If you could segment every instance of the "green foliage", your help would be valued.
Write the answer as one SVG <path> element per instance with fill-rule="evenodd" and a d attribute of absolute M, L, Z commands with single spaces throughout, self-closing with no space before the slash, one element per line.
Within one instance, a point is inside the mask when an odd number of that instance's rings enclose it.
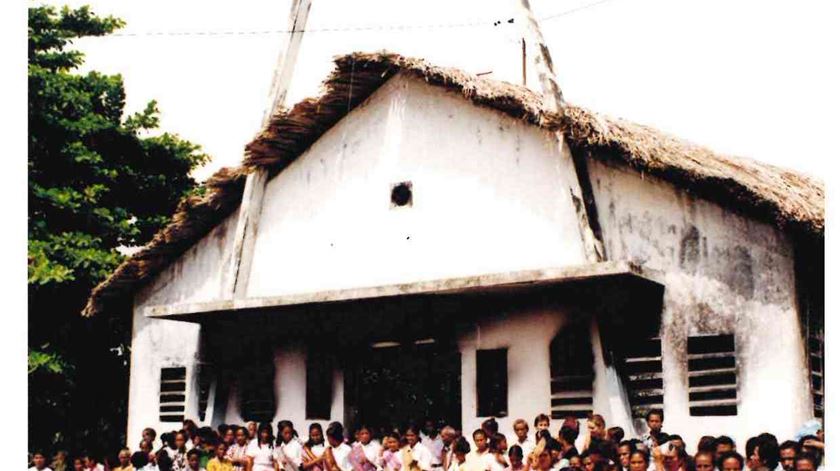
<path fill-rule="evenodd" d="M 79 313 L 91 288 L 104 279 L 123 260 L 118 248 L 144 245 L 168 220 L 181 197 L 198 189 L 189 172 L 209 159 L 197 146 L 169 133 L 150 135 L 159 126 L 159 109 L 153 100 L 141 111 L 124 117 L 125 92 L 121 76 L 90 72 L 82 75 L 75 70 L 83 63 L 83 53 L 69 48 L 75 38 L 107 35 L 125 24 L 119 18 L 95 16 L 87 6 L 76 9 L 42 6 L 29 8 L 28 93 L 29 100 L 28 185 L 29 222 L 28 226 L 30 441 L 31 447 L 88 447 L 89 434 L 101 435 L 110 428 L 110 441 L 118 440 L 124 431 L 127 372 L 126 345 L 130 334 L 128 312 L 112 312 L 100 319 L 81 319 Z M 111 404 L 109 408 L 86 406 L 95 404 Z M 102 442 L 103 448 L 120 445 Z"/>

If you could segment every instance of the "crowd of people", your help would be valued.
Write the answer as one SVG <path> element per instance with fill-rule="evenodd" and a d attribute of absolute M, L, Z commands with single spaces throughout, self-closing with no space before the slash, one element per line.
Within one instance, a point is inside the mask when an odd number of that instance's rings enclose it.
<path fill-rule="evenodd" d="M 198 427 L 192 420 L 184 420 L 182 429 L 158 435 L 151 427 L 142 431 L 142 440 L 134 451 L 127 447 L 118 452 L 114 461 L 83 452 L 71 457 L 59 451 L 48 466 L 48 455 L 40 451 L 32 453 L 30 470 L 73 471 L 561 471 L 757 471 L 815 471 L 823 469 L 824 434 L 818 422 L 808 423 L 796 441 L 790 440 L 779 443 L 775 435 L 764 433 L 747 440 L 741 454 L 732 438 L 724 435 L 702 437 L 696 445 L 696 453 L 690 456 L 682 437 L 663 432 L 664 413 L 653 409 L 646 417 L 648 432 L 639 438 L 628 438 L 621 427 L 608 428 L 602 416 L 593 413 L 585 421 L 570 417 L 564 419 L 556 436 L 550 433 L 551 418 L 541 413 L 532 421 L 533 427 L 524 419 L 514 420 L 511 438 L 499 432 L 497 420 L 489 419 L 466 437 L 449 425 L 441 428 L 433 420 L 386 430 L 361 425 L 348 434 L 340 422 L 331 422 L 324 431 L 319 423 L 310 424 L 306 437 L 300 438 L 292 422 L 284 420 L 277 424 L 249 422 L 243 426 L 223 424 L 216 428 Z"/>

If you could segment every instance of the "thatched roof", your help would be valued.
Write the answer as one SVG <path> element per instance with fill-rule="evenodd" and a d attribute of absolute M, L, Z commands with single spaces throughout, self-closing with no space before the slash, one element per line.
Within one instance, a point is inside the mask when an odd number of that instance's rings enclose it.
<path fill-rule="evenodd" d="M 112 300 L 123 299 L 162 270 L 235 210 L 241 200 L 245 173 L 262 166 L 276 174 L 300 155 L 325 132 L 398 72 L 409 75 L 460 94 L 476 105 L 490 108 L 549 130 L 562 130 L 572 151 L 610 163 L 617 163 L 670 182 L 702 198 L 713 201 L 753 218 L 771 223 L 791 234 L 822 238 L 824 230 L 824 188 L 822 182 L 798 173 L 747 159 L 721 155 L 648 127 L 623 120 L 610 118 L 570 105 L 563 119 L 543 110 L 540 96 L 524 87 L 477 77 L 457 69 L 432 66 L 422 60 L 384 53 L 356 53 L 335 58 L 336 68 L 326 80 L 320 97 L 307 99 L 275 115 L 268 126 L 247 146 L 243 166 L 235 170 L 224 169 L 208 181 L 205 196 L 182 201 L 171 223 L 142 250 L 127 260 L 106 280 L 94 289 L 83 314 L 88 316 L 103 311 Z"/>

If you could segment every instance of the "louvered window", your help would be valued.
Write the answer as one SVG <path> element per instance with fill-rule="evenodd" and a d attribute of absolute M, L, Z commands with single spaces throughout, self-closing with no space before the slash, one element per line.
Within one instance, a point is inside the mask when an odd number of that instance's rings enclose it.
<path fill-rule="evenodd" d="M 688 338 L 689 411 L 691 416 L 726 416 L 737 415 L 738 391 L 734 335 L 709 335 L 707 336 L 692 336 Z"/>
<path fill-rule="evenodd" d="M 662 356 L 661 339 L 656 337 L 638 341 L 630 342 L 622 346 L 621 357 L 622 365 L 621 370 L 634 418 L 644 418 L 650 409 L 663 409 L 663 402 L 664 392 L 662 370 Z"/>
<path fill-rule="evenodd" d="M 814 409 L 814 416 L 820 418 L 824 416 L 824 336 L 822 326 L 809 326 L 808 350 L 809 354 L 809 365 L 811 380 L 813 405 Z"/>
<path fill-rule="evenodd" d="M 159 409 L 159 418 L 161 422 L 182 422 L 184 418 L 186 391 L 186 367 L 169 367 L 161 369 L 160 388 L 159 400 L 160 404 Z"/>
<path fill-rule="evenodd" d="M 594 359 L 589 327 L 583 323 L 576 323 L 564 328 L 555 336 L 550 345 L 551 397 L 551 417 L 557 419 L 572 416 L 580 418 L 585 417 L 592 412 L 593 403 Z"/>

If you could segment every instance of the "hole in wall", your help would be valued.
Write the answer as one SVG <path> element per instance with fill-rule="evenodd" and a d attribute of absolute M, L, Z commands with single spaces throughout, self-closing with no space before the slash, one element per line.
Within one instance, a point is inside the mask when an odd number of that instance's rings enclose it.
<path fill-rule="evenodd" d="M 413 201 L 412 183 L 409 181 L 402 182 L 392 185 L 391 192 L 391 201 L 392 207 L 402 207 L 411 206 Z"/>

